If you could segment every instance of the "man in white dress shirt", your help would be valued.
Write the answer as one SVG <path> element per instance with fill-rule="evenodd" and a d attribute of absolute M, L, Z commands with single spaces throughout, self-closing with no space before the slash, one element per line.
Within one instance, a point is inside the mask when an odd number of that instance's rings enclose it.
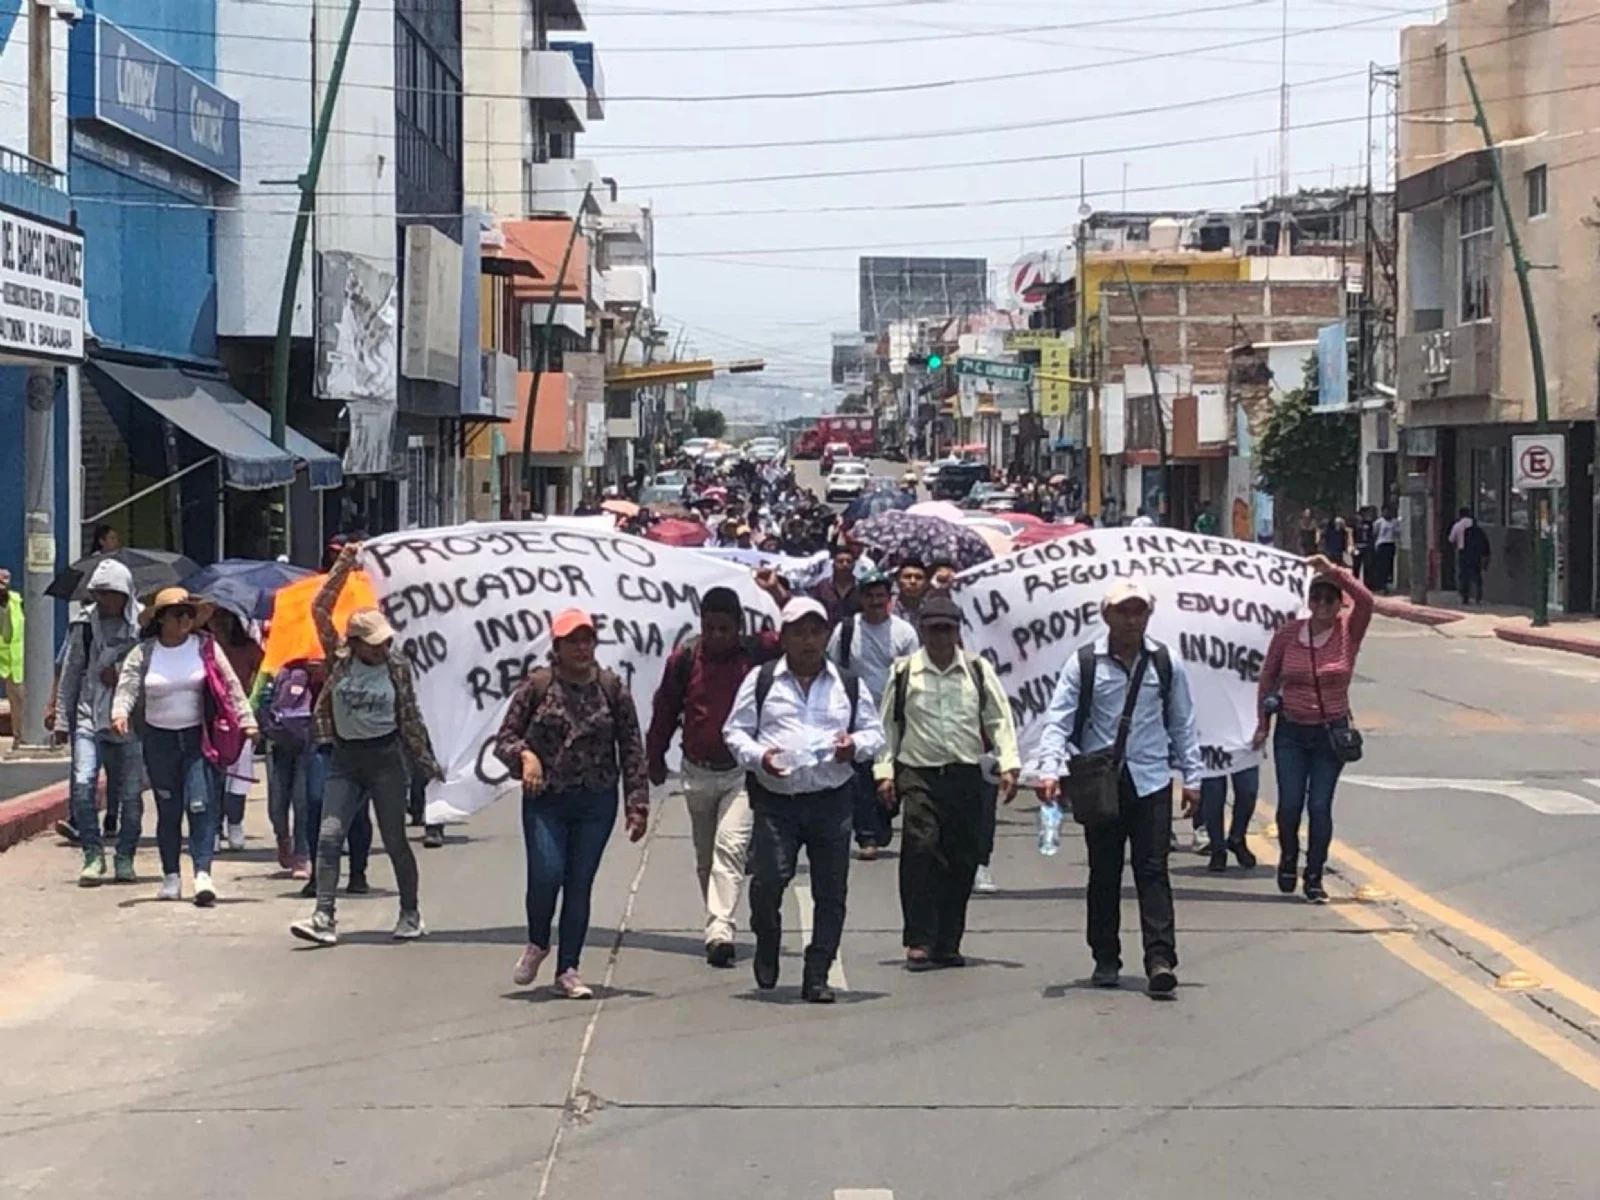
<path fill-rule="evenodd" d="M 748 790 L 754 823 L 751 851 L 753 873 L 750 888 L 751 926 L 757 940 L 753 969 L 758 988 L 769 991 L 778 983 L 782 898 L 795 873 L 800 847 L 806 850 L 814 902 L 812 943 L 806 947 L 801 996 L 811 1003 L 832 1003 L 835 997 L 827 983 L 844 925 L 856 781 L 854 763 L 872 763 L 885 738 L 874 701 L 856 676 L 829 663 L 825 654 L 830 632 L 825 606 L 806 596 L 787 602 L 781 616 L 784 656 L 745 677 L 723 730 L 726 746 L 748 773 Z"/>

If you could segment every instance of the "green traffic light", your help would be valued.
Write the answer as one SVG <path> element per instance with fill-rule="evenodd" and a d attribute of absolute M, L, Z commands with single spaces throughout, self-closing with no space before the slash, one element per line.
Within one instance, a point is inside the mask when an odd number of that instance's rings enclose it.
<path fill-rule="evenodd" d="M 928 355 L 927 365 L 929 370 L 937 370 L 941 368 L 943 363 L 942 355 L 934 354 Z"/>

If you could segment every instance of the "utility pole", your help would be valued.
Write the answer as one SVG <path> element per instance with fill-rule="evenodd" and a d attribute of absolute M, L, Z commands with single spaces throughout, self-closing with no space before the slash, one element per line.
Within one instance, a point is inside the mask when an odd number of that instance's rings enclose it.
<path fill-rule="evenodd" d="M 1159 380 L 1144 322 L 1137 288 L 1132 280 L 1125 259 L 1121 264 L 1122 274 L 1128 289 L 1136 320 L 1142 358 L 1150 380 L 1159 454 L 1160 499 L 1157 512 L 1170 515 L 1170 477 L 1166 430 L 1159 390 Z"/>
<path fill-rule="evenodd" d="M 1466 55 L 1461 55 L 1460 62 L 1474 108 L 1474 119 L 1483 136 L 1488 153 L 1493 183 L 1505 221 L 1507 246 L 1512 256 L 1527 328 L 1535 392 L 1537 433 L 1547 433 L 1549 421 L 1547 377 L 1536 308 L 1531 288 L 1530 267 L 1525 257 L 1504 181 L 1500 149 L 1496 145 Z M 1537 627 L 1548 626 L 1548 599 L 1551 563 L 1549 521 L 1550 492 L 1547 488 L 1537 492 L 1532 514 L 1535 562 L 1532 624 Z"/>
<path fill-rule="evenodd" d="M 25 553 L 23 587 L 25 621 L 22 671 L 25 684 L 20 712 L 13 710 L 13 735 L 15 745 L 47 745 L 44 717 L 54 672 L 55 600 L 46 594 L 55 571 L 55 482 L 54 460 L 55 369 L 47 364 L 29 367 L 26 381 L 24 496 Z M 52 66 L 54 8 L 47 4 L 29 4 L 29 156 L 40 162 L 53 165 Z"/>
<path fill-rule="evenodd" d="M 582 214 L 586 211 L 593 189 L 591 182 L 585 188 L 572 224 L 552 290 L 552 295 L 536 349 L 534 366 L 525 417 L 522 442 L 522 482 L 527 501 L 523 514 L 525 518 L 531 517 L 535 509 L 534 494 L 535 468 L 531 461 L 533 436 L 540 381 L 548 360 L 555 319 L 572 253 L 580 231 Z"/>
<path fill-rule="evenodd" d="M 309 164 L 305 172 L 295 181 L 301 193 L 286 266 L 273 354 L 271 384 L 271 441 L 281 449 L 286 446 L 288 396 L 292 333 L 295 302 L 323 158 L 349 49 L 362 0 L 350 0 L 313 135 Z M 280 492 L 280 552 L 289 553 L 289 490 L 287 486 Z"/>
<path fill-rule="evenodd" d="M 1100 403 L 1099 372 L 1091 369 L 1089 346 L 1087 248 L 1087 214 L 1080 215 L 1075 238 L 1076 275 L 1075 293 L 1076 321 L 1075 343 L 1077 363 L 1074 375 L 1091 378 L 1084 396 L 1087 410 L 1086 428 L 1087 470 L 1085 497 L 1089 516 L 1098 520 L 1102 507 Z"/>

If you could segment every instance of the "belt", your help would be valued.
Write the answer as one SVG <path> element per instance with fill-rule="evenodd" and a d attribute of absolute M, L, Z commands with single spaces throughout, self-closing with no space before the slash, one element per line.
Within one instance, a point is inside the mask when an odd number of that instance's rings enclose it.
<path fill-rule="evenodd" d="M 711 773 L 722 774 L 730 773 L 739 769 L 739 764 L 731 759 L 726 764 L 719 764 L 697 759 L 685 754 L 683 757 L 684 761 L 697 768 Z"/>
<path fill-rule="evenodd" d="M 958 772 L 973 771 L 981 770 L 981 764 L 975 763 L 953 763 L 932 767 L 915 765 L 896 761 L 895 766 L 928 774 L 941 775 Z"/>

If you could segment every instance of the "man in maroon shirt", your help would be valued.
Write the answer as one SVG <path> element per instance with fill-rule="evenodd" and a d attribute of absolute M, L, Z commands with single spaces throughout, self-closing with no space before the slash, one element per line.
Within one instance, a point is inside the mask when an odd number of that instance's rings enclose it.
<path fill-rule="evenodd" d="M 856 576 L 856 564 L 859 556 L 857 548 L 841 540 L 833 551 L 832 575 L 811 590 L 810 595 L 821 603 L 827 611 L 830 626 L 836 626 L 847 617 L 858 615 L 862 611 Z"/>
<path fill-rule="evenodd" d="M 745 788 L 745 774 L 723 741 L 722 730 L 746 673 L 783 653 L 775 631 L 749 639 L 742 635 L 742 605 L 734 590 L 720 587 L 709 590 L 701 600 L 701 636 L 677 648 L 669 657 L 653 701 L 652 720 L 645 744 L 650 781 L 659 787 L 667 778 L 666 754 L 675 732 L 682 726 L 682 787 L 690 819 L 700 885 L 706 908 L 706 957 L 711 966 L 730 967 L 734 964 L 734 917 L 743 887 L 754 821 Z"/>

